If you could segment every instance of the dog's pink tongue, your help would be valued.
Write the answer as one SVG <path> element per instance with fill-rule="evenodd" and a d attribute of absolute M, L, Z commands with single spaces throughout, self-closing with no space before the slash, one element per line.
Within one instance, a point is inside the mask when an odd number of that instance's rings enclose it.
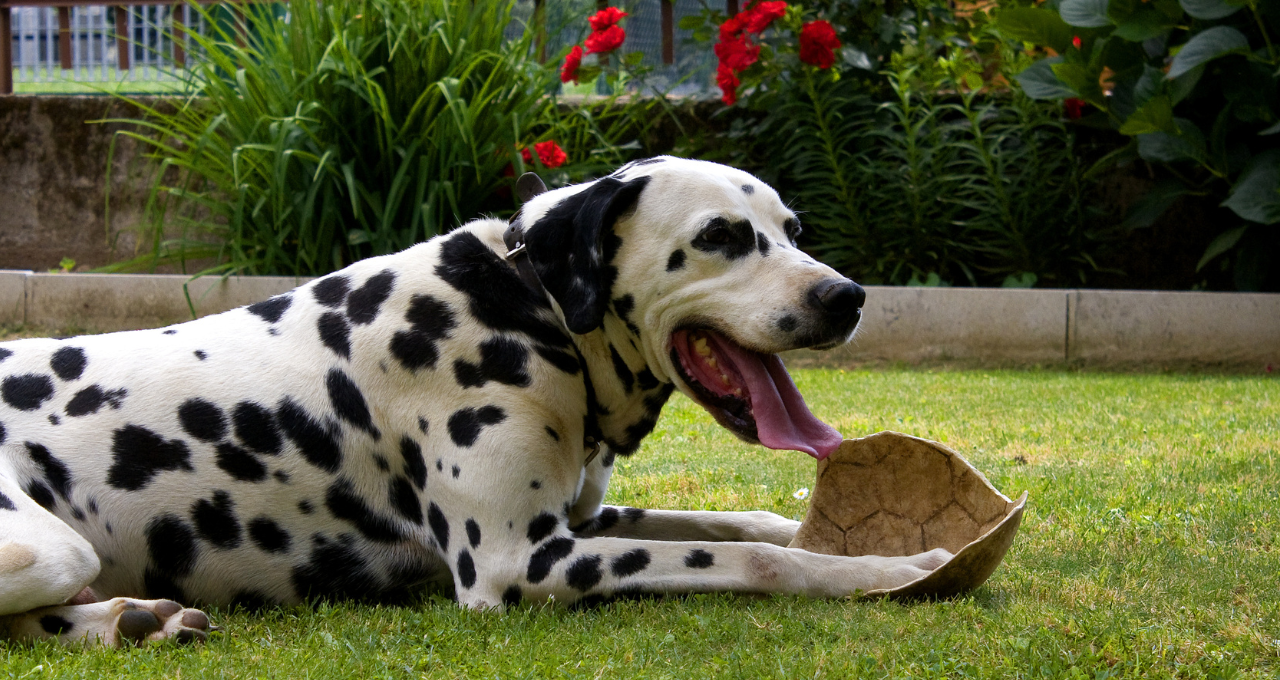
<path fill-rule="evenodd" d="M 812 414 L 778 356 L 774 354 L 765 355 L 747 351 L 729 342 L 719 342 L 716 350 L 727 353 L 747 384 L 759 442 L 769 448 L 802 451 L 821 461 L 838 448 L 844 439 L 839 432 Z"/>

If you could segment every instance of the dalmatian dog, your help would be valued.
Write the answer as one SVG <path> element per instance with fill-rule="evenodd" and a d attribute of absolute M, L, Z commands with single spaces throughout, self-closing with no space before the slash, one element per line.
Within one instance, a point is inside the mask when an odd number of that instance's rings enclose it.
<path fill-rule="evenodd" d="M 773 190 L 748 173 L 706 162 L 660 157 L 631 163 L 600 180 L 531 195 L 512 222 L 484 218 L 393 255 L 370 258 L 269 300 L 167 328 L 62 339 L 29 339 L 0 344 L 0 637 L 113 645 L 165 639 L 202 641 L 211 627 L 207 615 L 184 604 L 267 606 L 324 598 L 396 600 L 432 581 L 450 587 L 462 607 L 500 609 L 525 601 L 583 606 L 630 595 L 721 591 L 837 597 L 908 583 L 950 559 L 945 550 L 904 557 L 838 557 L 786 548 L 799 524 L 768 512 L 661 511 L 601 505 L 617 457 L 634 454 L 675 389 L 692 398 L 741 440 L 824 458 L 840 444 L 842 436 L 811 414 L 776 353 L 795 348 L 836 346 L 852 337 L 865 295 L 860 287 L 795 248 L 799 222 Z"/>

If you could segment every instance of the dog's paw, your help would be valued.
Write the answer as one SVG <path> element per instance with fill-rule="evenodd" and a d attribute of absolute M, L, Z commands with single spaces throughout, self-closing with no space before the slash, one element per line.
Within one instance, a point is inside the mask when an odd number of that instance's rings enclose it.
<path fill-rule="evenodd" d="M 187 608 L 171 600 L 137 600 L 117 597 L 112 603 L 113 610 L 118 610 L 113 627 L 117 645 L 134 644 L 171 639 L 183 644 L 205 641 L 211 628 L 208 616 L 200 610 Z"/>
<path fill-rule="evenodd" d="M 951 560 L 954 555 L 945 549 L 939 548 L 930 551 L 911 556 L 908 558 L 913 566 L 928 571 L 934 571 Z"/>

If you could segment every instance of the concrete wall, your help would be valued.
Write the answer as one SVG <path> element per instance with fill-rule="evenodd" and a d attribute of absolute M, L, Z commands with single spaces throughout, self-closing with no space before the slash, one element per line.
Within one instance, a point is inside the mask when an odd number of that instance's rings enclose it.
<path fill-rule="evenodd" d="M 118 136 L 109 178 L 106 160 L 113 136 L 125 127 L 117 124 L 87 124 L 94 120 L 135 116 L 133 108 L 111 97 L 93 96 L 0 96 L 0 267 L 45 270 L 56 267 L 65 256 L 75 260 L 79 269 L 104 265 L 133 255 L 133 227 L 138 224 L 146 196 L 147 178 L 139 176 L 144 166 L 136 161 L 140 146 L 129 139 Z M 107 231 L 105 198 L 109 181 L 112 201 L 112 234 Z M 112 243 L 117 234 L 122 236 L 113 251 Z"/>
<path fill-rule="evenodd" d="M 1016 365 L 1037 364 L 1280 364 L 1280 294 L 881 287 L 871 285 L 855 342 L 824 357 L 830 361 L 921 361 L 954 360 Z M 35 274 L 0 270 L 0 324 L 28 324 L 52 330 L 110 331 L 160 326 L 191 319 L 187 293 L 199 316 L 213 314 L 268 298 L 308 281 L 283 277 L 210 277 L 194 280 L 178 275 Z"/>

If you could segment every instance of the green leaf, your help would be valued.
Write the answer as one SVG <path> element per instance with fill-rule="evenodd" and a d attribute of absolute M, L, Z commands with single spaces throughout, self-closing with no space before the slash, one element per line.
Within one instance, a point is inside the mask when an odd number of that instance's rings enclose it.
<path fill-rule="evenodd" d="M 1001 33 L 1007 37 L 1026 42 L 1049 47 L 1060 53 L 1065 51 L 1070 47 L 1073 35 L 1071 27 L 1055 12 L 1049 9 L 1038 7 L 1016 7 L 1001 10 L 997 17 L 996 24 Z"/>
<path fill-rule="evenodd" d="M 1079 93 L 1064 83 L 1055 75 L 1052 67 L 1062 62 L 1061 56 L 1039 60 L 1015 76 L 1025 93 L 1033 99 L 1052 100 L 1078 96 Z"/>
<path fill-rule="evenodd" d="M 1183 183 L 1176 180 L 1166 179 L 1158 183 L 1147 192 L 1129 212 L 1125 219 L 1120 225 L 1121 229 L 1130 230 L 1149 227 L 1180 197 L 1188 193 L 1188 189 Z"/>
<path fill-rule="evenodd" d="M 1188 14 L 1195 18 L 1205 20 L 1214 20 L 1224 18 L 1240 10 L 1242 6 L 1230 4 L 1224 0 L 1179 0 L 1182 7 Z"/>
<path fill-rule="evenodd" d="M 1057 78 L 1078 93 L 1081 97 L 1102 108 L 1106 106 L 1105 99 L 1098 82 L 1100 73 L 1092 70 L 1081 64 L 1073 63 L 1069 62 L 1051 65 L 1051 69 Z"/>
<path fill-rule="evenodd" d="M 705 18 L 699 14 L 692 14 L 681 17 L 678 23 L 678 27 L 682 30 L 693 30 L 702 27 L 705 22 Z"/>
<path fill-rule="evenodd" d="M 1205 69 L 1203 64 L 1192 69 L 1172 80 L 1170 84 L 1169 91 L 1172 101 L 1175 105 L 1181 101 L 1190 94 L 1198 83 Z"/>
<path fill-rule="evenodd" d="M 1186 119 L 1174 118 L 1178 128 L 1178 135 L 1165 132 L 1154 132 L 1137 136 L 1139 154 L 1144 160 L 1162 162 L 1173 162 L 1186 159 L 1197 160 L 1205 158 L 1205 141 L 1202 133 L 1194 123 Z"/>
<path fill-rule="evenodd" d="M 1144 65 L 1143 73 L 1134 87 L 1133 98 L 1139 107 L 1160 93 L 1163 84 L 1164 76 L 1163 71 L 1148 65 Z"/>
<path fill-rule="evenodd" d="M 1143 8 L 1135 12 L 1118 25 L 1112 35 L 1134 42 L 1140 42 L 1163 35 L 1176 24 L 1154 9 Z"/>
<path fill-rule="evenodd" d="M 1110 25 L 1111 23 L 1107 15 L 1107 0 L 1062 0 L 1059 6 L 1059 12 L 1063 20 L 1072 26 L 1090 28 L 1098 28 Z"/>
<path fill-rule="evenodd" d="M 1196 267 L 1196 271 L 1200 271 L 1204 266 L 1217 257 L 1225 253 L 1234 247 L 1238 242 L 1248 227 L 1247 225 L 1229 230 L 1221 234 L 1212 241 L 1201 258 Z"/>
<path fill-rule="evenodd" d="M 1132 136 L 1158 132 L 1177 134 L 1178 129 L 1174 122 L 1171 101 L 1167 95 L 1158 95 L 1151 98 L 1143 104 L 1120 126 L 1119 133 Z"/>
<path fill-rule="evenodd" d="M 1231 190 L 1230 197 L 1221 204 L 1230 208 L 1238 215 L 1247 220 L 1264 224 L 1274 224 L 1280 221 L 1280 149 L 1271 149 L 1253 157 L 1248 164 Z"/>
<path fill-rule="evenodd" d="M 1002 287 L 1007 288 L 1033 288 L 1038 279 L 1037 275 L 1031 272 L 1020 272 L 1020 273 L 1007 275 L 1002 283 Z"/>
<path fill-rule="evenodd" d="M 1198 66 L 1230 53 L 1247 52 L 1250 47 L 1247 38 L 1237 29 L 1227 26 L 1215 26 L 1199 33 L 1184 45 L 1173 59 L 1166 77 L 1172 80 Z"/>

